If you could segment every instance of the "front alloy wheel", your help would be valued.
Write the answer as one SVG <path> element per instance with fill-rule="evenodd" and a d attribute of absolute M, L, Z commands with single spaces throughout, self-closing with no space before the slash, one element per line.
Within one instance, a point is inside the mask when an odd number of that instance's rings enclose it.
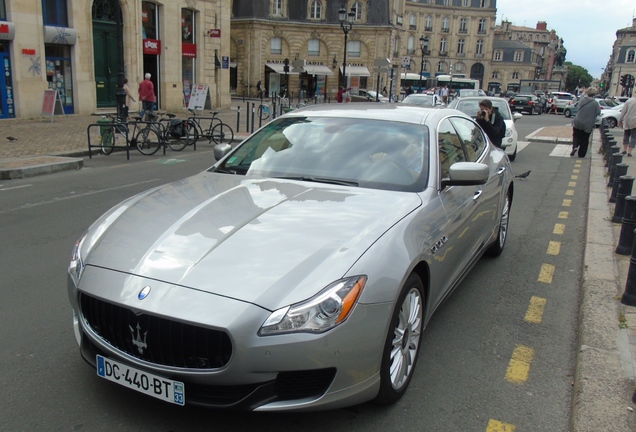
<path fill-rule="evenodd" d="M 390 325 L 383 354 L 380 375 L 381 380 L 380 389 L 374 402 L 384 405 L 392 404 L 401 398 L 406 391 L 414 372 L 419 352 L 423 326 L 424 296 L 424 289 L 422 281 L 417 274 L 411 274 L 407 280 L 397 301 Z"/>
<path fill-rule="evenodd" d="M 506 193 L 499 226 L 498 234 L 497 238 L 495 242 L 485 253 L 490 256 L 495 257 L 499 256 L 502 252 L 504 248 L 507 236 L 509 221 L 509 216 L 511 205 L 511 201 L 509 193 Z"/>

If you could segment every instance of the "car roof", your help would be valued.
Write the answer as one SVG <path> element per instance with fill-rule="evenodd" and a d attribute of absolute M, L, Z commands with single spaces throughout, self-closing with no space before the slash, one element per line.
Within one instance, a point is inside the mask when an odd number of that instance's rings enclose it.
<path fill-rule="evenodd" d="M 425 107 L 402 104 L 380 104 L 373 102 L 363 102 L 352 104 L 321 104 L 309 106 L 301 109 L 297 109 L 285 114 L 285 117 L 335 117 L 357 119 L 366 119 L 386 121 L 394 121 L 415 124 L 422 124 L 429 123 L 436 124 L 442 119 L 447 116 L 452 115 L 471 118 L 461 111 L 444 107 Z"/>

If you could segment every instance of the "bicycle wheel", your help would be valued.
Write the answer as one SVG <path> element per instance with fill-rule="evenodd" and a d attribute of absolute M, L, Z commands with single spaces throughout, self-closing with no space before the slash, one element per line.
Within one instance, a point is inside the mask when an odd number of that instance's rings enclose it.
<path fill-rule="evenodd" d="M 269 106 L 262 104 L 260 104 L 257 113 L 260 119 L 263 120 L 269 118 Z"/>
<path fill-rule="evenodd" d="M 184 130 L 186 134 L 184 138 L 187 146 L 192 145 L 197 142 L 199 138 L 199 134 L 198 129 L 195 123 L 191 121 L 185 121 L 183 127 L 184 125 Z"/>
<path fill-rule="evenodd" d="M 114 127 L 109 127 L 104 133 L 101 138 L 100 147 L 101 145 L 101 152 L 106 155 L 110 155 L 112 152 L 115 145 L 115 132 Z"/>
<path fill-rule="evenodd" d="M 231 127 L 224 123 L 218 123 L 212 130 L 212 139 L 216 144 L 227 143 L 231 143 L 234 138 L 234 133 Z"/>
<path fill-rule="evenodd" d="M 143 155 L 152 155 L 156 153 L 161 145 L 162 142 L 157 131 L 149 127 L 145 127 L 147 128 L 141 129 L 135 136 L 137 148 Z"/>

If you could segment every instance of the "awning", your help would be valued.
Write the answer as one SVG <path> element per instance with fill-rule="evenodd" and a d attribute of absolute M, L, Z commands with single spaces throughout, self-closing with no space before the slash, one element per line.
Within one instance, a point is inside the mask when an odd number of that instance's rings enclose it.
<path fill-rule="evenodd" d="M 280 63 L 266 63 L 265 66 L 271 69 L 275 72 L 281 74 L 285 74 L 284 69 L 284 64 Z M 292 72 L 292 65 L 289 65 L 289 70 L 288 75 L 298 75 L 298 72 Z"/>
<path fill-rule="evenodd" d="M 326 66 L 322 65 L 305 65 L 304 69 L 307 74 L 314 75 L 323 75 L 332 76 L 333 72 Z"/>
<path fill-rule="evenodd" d="M 346 70 L 347 77 L 348 76 L 363 76 L 367 77 L 371 75 L 367 67 L 363 66 L 351 66 L 347 65 Z M 340 69 L 340 73 L 344 72 L 342 71 L 343 67 L 341 65 Z"/>

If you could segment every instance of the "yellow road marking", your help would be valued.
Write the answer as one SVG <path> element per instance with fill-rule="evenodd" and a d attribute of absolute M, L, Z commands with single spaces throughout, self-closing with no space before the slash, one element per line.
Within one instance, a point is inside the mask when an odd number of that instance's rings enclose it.
<path fill-rule="evenodd" d="M 576 187 L 577 183 L 573 181 L 571 182 L 569 182 L 568 186 L 571 187 Z"/>
<path fill-rule="evenodd" d="M 569 216 L 569 212 L 565 211 L 560 211 L 558 217 L 560 219 L 568 219 Z"/>
<path fill-rule="evenodd" d="M 514 432 L 516 428 L 514 425 L 501 422 L 497 420 L 491 419 L 490 419 L 487 427 L 486 432 Z"/>
<path fill-rule="evenodd" d="M 572 202 L 572 200 L 568 199 L 564 199 L 562 205 L 563 206 L 567 207 L 571 206 Z"/>
<path fill-rule="evenodd" d="M 524 320 L 531 323 L 540 324 L 542 321 L 542 319 L 547 299 L 534 296 L 530 299 L 530 304 L 526 314 Z"/>
<path fill-rule="evenodd" d="M 511 383 L 522 384 L 528 380 L 530 368 L 534 355 L 534 349 L 521 345 L 516 345 L 506 373 L 505 379 Z"/>
<path fill-rule="evenodd" d="M 571 178 L 573 180 L 578 180 L 578 175 L 572 175 Z"/>
<path fill-rule="evenodd" d="M 564 234 L 565 228 L 565 224 L 555 224 L 553 232 L 553 234 L 556 234 L 560 235 Z"/>
<path fill-rule="evenodd" d="M 578 174 L 580 173 L 580 170 L 578 169 L 573 169 L 573 173 Z"/>
<path fill-rule="evenodd" d="M 538 282 L 547 283 L 552 283 L 552 281 L 554 274 L 555 266 L 550 264 L 547 264 L 543 263 L 541 267 L 541 270 L 538 278 Z"/>
<path fill-rule="evenodd" d="M 556 241 L 550 241 L 548 246 L 547 253 L 549 255 L 558 255 L 560 251 L 560 247 L 561 243 Z"/>
<path fill-rule="evenodd" d="M 573 196 L 575 192 L 574 190 L 569 189 L 568 191 L 567 189 L 565 195 L 568 196 Z"/>

